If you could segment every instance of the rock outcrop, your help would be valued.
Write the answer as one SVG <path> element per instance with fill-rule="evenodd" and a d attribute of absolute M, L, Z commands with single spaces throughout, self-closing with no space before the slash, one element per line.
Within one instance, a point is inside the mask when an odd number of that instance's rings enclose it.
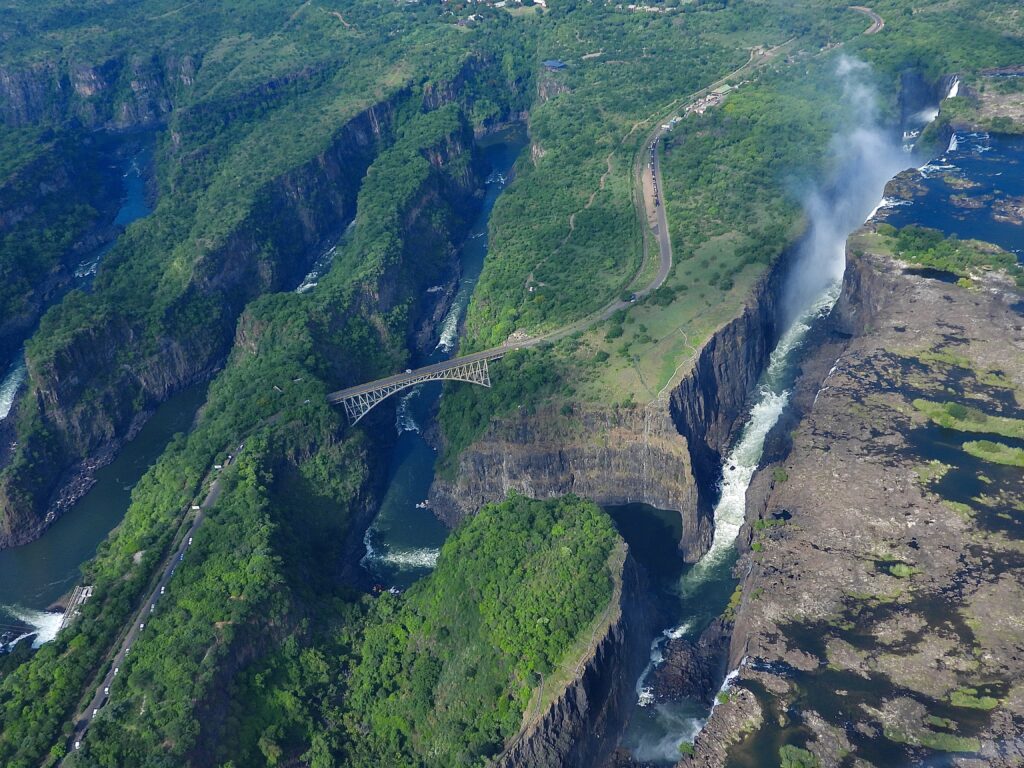
<path fill-rule="evenodd" d="M 646 579 L 622 543 L 620 553 L 621 571 L 617 576 L 611 606 L 612 610 L 602 635 L 595 638 L 591 651 L 574 677 L 539 718 L 527 724 L 522 732 L 496 761 L 498 768 L 592 768 L 606 758 L 617 742 L 626 704 L 633 689 L 633 683 L 646 661 L 646 641 L 653 628 L 652 610 L 648 603 Z"/>
<path fill-rule="evenodd" d="M 757 545 L 745 552 L 737 570 L 745 574 L 730 647 L 731 667 L 738 668 L 730 703 L 717 707 L 687 766 L 724 764 L 723 743 L 737 742 L 751 730 L 749 713 L 733 701 L 754 697 L 764 716 L 757 742 L 807 751 L 822 767 L 849 764 L 849 754 L 875 763 L 879 754 L 902 764 L 949 752 L 950 765 L 1020 765 L 1020 735 L 1024 730 L 1024 635 L 1010 607 L 1023 600 L 1021 532 L 1012 512 L 1024 504 L 1018 470 L 974 455 L 966 444 L 997 428 L 971 427 L 992 416 L 1022 420 L 1019 397 L 1024 388 L 1024 338 L 1013 283 L 998 273 L 979 271 L 968 288 L 923 276 L 891 257 L 871 252 L 870 239 L 853 239 L 849 248 L 842 294 L 833 316 L 843 339 L 837 358 L 804 367 L 818 378 L 805 388 L 805 415 L 793 432 L 790 453 L 761 471 L 748 492 L 748 535 Z M 942 428 L 930 415 L 929 402 L 969 420 L 964 432 Z"/>
<path fill-rule="evenodd" d="M 777 337 L 777 303 L 787 258 L 783 258 L 758 284 L 740 315 L 717 331 L 702 347 L 692 368 L 666 396 L 647 406 L 617 407 L 577 404 L 568 416 L 552 406 L 522 411 L 493 420 L 485 434 L 460 455 L 455 480 L 436 478 L 430 493 L 432 509 L 451 525 L 476 512 L 483 504 L 503 499 L 511 490 L 540 499 L 573 492 L 607 506 L 638 502 L 681 513 L 683 521 L 680 549 L 687 561 L 696 561 L 709 545 L 713 529 L 710 517 L 721 454 L 767 361 Z"/>

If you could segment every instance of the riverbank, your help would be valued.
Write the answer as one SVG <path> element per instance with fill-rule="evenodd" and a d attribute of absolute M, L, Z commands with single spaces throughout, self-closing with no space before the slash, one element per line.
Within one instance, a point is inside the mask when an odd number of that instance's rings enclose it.
<path fill-rule="evenodd" d="M 436 458 L 434 422 L 443 386 L 436 382 L 415 387 L 399 395 L 393 404 L 395 439 L 389 450 L 388 473 L 379 507 L 362 534 L 358 557 L 370 584 L 407 587 L 432 570 L 449 529 L 433 515 L 434 507 L 428 499 L 433 481 Z M 468 223 L 457 253 L 452 255 L 449 279 L 427 289 L 434 297 L 434 309 L 422 319 L 415 337 L 415 365 L 430 365 L 455 355 L 465 313 L 487 256 L 489 217 L 496 201 L 513 177 L 513 166 L 528 141 L 524 125 L 506 126 L 477 140 L 482 164 L 487 168 L 478 210 Z"/>

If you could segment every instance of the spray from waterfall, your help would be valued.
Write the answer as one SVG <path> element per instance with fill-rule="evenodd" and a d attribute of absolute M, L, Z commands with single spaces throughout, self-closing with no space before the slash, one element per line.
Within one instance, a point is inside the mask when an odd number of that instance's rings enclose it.
<path fill-rule="evenodd" d="M 675 628 L 666 630 L 651 646 L 651 660 L 637 684 L 638 703 L 649 713 L 644 737 L 631 749 L 638 759 L 675 763 L 681 742 L 693 740 L 711 714 L 705 707 L 695 714 L 691 701 L 688 715 L 680 717 L 680 710 L 655 703 L 648 677 L 662 662 L 664 645 L 671 637 L 698 635 L 711 617 L 699 615 L 712 584 L 730 581 L 735 539 L 745 519 L 746 491 L 762 457 L 765 440 L 787 406 L 802 351 L 814 322 L 829 314 L 838 297 L 845 264 L 845 244 L 848 236 L 884 205 L 883 190 L 888 180 L 908 165 L 908 157 L 897 140 L 901 136 L 880 126 L 875 95 L 867 83 L 868 65 L 847 57 L 840 57 L 835 71 L 850 112 L 859 118 L 856 125 L 834 137 L 830 145 L 834 171 L 827 185 L 811 190 L 803 204 L 808 226 L 788 273 L 783 290 L 782 335 L 771 356 L 747 420 L 737 441 L 724 460 L 719 501 L 714 511 L 715 531 L 710 549 L 677 585 L 686 613 Z M 737 676 L 734 669 L 724 685 Z"/>
<path fill-rule="evenodd" d="M 867 83 L 868 65 L 844 55 L 839 59 L 836 70 L 849 111 L 859 118 L 859 123 L 850 130 L 837 135 L 831 140 L 831 153 L 834 159 L 834 177 L 827 187 L 814 189 L 803 203 L 809 226 L 789 275 L 784 295 L 784 326 L 788 327 L 832 285 L 841 279 L 845 266 L 845 242 L 848 235 L 862 224 L 876 208 L 887 181 L 910 164 L 894 134 L 879 124 L 876 94 Z"/>

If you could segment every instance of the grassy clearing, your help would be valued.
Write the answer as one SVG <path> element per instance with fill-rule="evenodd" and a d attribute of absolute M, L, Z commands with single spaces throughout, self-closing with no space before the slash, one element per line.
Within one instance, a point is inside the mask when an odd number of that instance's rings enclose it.
<path fill-rule="evenodd" d="M 985 710 L 991 710 L 995 708 L 999 705 L 999 700 L 993 697 L 985 695 L 980 695 L 976 688 L 962 688 L 954 691 L 950 694 L 949 699 L 952 705 L 958 707 Z"/>
<path fill-rule="evenodd" d="M 916 409 L 938 425 L 963 432 L 982 433 L 991 433 L 1013 438 L 1024 438 L 1024 419 L 988 415 L 974 408 L 955 402 L 942 403 L 920 399 L 914 399 L 913 404 Z"/>
<path fill-rule="evenodd" d="M 1009 446 L 1002 443 L 982 440 L 983 441 L 970 441 L 963 443 L 962 447 L 964 451 L 973 456 L 982 460 L 1005 465 L 1024 468 L 1024 449 Z"/>

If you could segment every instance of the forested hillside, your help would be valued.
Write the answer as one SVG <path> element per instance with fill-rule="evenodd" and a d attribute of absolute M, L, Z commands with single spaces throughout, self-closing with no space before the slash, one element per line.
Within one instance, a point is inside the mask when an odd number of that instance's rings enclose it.
<path fill-rule="evenodd" d="M 208 397 L 189 433 L 177 436 L 135 488 L 126 516 L 82 571 L 94 591 L 79 619 L 33 654 L 22 645 L 0 668 L 0 764 L 17 768 L 44 766 L 482 765 L 514 738 L 539 681 L 552 675 L 606 607 L 614 586 L 608 558 L 621 543 L 603 511 L 575 497 L 539 502 L 517 496 L 485 508 L 450 535 L 435 572 L 402 595 L 367 596 L 358 560 L 390 470 L 385 459 L 395 438 L 393 400 L 353 427 L 325 394 L 410 367 L 458 276 L 454 253 L 466 237 L 485 182 L 477 140 L 505 123 L 526 121 L 531 141 L 492 216 L 486 262 L 466 319 L 462 352 L 501 344 L 515 331 L 534 334 L 580 319 L 651 280 L 634 183 L 635 161 L 653 127 L 689 102 L 689 96 L 739 70 L 721 107 L 688 118 L 660 147 L 675 263 L 664 286 L 645 300 L 551 347 L 518 352 L 493 365 L 493 388 L 449 387 L 441 401 L 441 470 L 453 474 L 459 454 L 501 416 L 545 404 L 570 426 L 580 405 L 635 407 L 659 396 L 702 342 L 741 311 L 752 287 L 801 230 L 800 196 L 830 161 L 828 138 L 852 115 L 832 74 L 842 53 L 864 56 L 888 95 L 906 68 L 928 76 L 1004 63 L 1008 44 L 995 29 L 1020 16 L 1013 3 L 954 0 L 962 14 L 883 1 L 889 37 L 862 37 L 866 19 L 833 0 L 670 3 L 636 14 L 613 3 L 549 0 L 549 8 L 353 0 L 227 2 L 11 0 L 0 35 L 0 318 L 24 310 L 31 294 L 68 267 L 74 245 L 111 217 L 98 143 L 128 134 L 155 142 L 152 214 L 130 226 L 104 260 L 90 290 L 74 290 L 44 315 L 26 345 L 29 380 L 18 401 L 0 479 L 0 544 L 28 541 L 58 517 L 57 495 L 127 440 L 156 405 L 193 382 L 209 382 Z M 116 691 L 75 751 L 75 723 L 189 516 L 217 477 L 223 490 L 117 677 Z M 333 263 L 311 291 L 295 292 L 319 254 L 336 242 Z M 36 196 L 41 177 L 69 181 Z M 946 44 L 958 23 L 967 33 Z"/>

